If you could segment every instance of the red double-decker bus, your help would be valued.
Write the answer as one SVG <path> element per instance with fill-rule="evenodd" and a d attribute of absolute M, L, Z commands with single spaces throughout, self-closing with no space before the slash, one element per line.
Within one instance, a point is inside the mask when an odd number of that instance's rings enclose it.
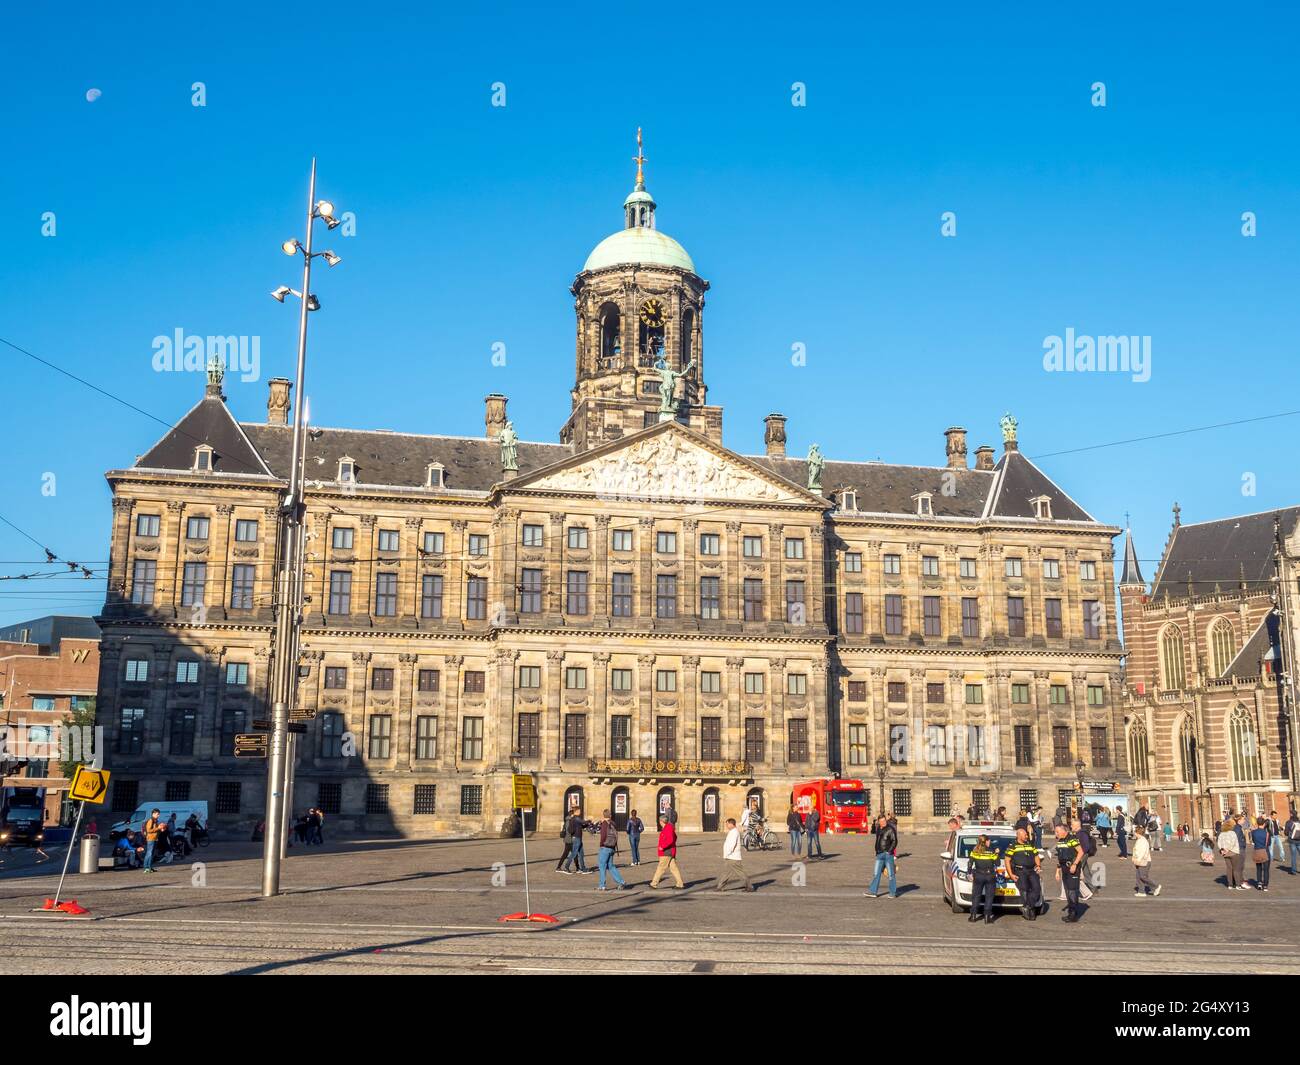
<path fill-rule="evenodd" d="M 819 830 L 828 833 L 864 833 L 870 831 L 871 825 L 869 792 L 862 780 L 852 779 L 826 778 L 797 783 L 792 790 L 792 802 L 804 817 L 813 808 L 818 809 L 820 816 Z"/>

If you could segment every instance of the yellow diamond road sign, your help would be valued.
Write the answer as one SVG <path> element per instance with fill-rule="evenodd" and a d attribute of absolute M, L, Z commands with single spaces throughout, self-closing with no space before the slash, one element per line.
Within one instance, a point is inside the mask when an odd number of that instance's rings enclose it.
<path fill-rule="evenodd" d="M 76 770 L 69 792 L 69 797 L 74 800 L 79 800 L 98 804 L 104 802 L 111 771 L 94 769 L 83 765 Z"/>
<path fill-rule="evenodd" d="M 518 809 L 531 809 L 535 807 L 536 803 L 534 784 L 531 776 L 523 774 L 513 774 L 513 806 Z"/>

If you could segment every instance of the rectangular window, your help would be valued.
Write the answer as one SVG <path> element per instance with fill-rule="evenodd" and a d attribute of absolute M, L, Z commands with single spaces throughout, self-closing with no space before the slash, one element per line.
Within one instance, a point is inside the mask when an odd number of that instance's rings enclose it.
<path fill-rule="evenodd" d="M 112 811 L 130 813 L 138 807 L 138 793 L 139 782 L 134 780 L 126 780 L 118 778 L 113 780 L 113 795 L 111 807 Z"/>
<path fill-rule="evenodd" d="M 846 552 L 844 558 L 844 568 L 846 572 L 859 573 L 862 571 L 862 556 L 860 552 Z"/>
<path fill-rule="evenodd" d="M 926 755 L 927 763 L 932 766 L 944 766 L 948 763 L 947 750 L 947 733 L 943 726 L 932 725 L 926 728 Z"/>
<path fill-rule="evenodd" d="M 932 793 L 932 812 L 934 817 L 946 818 L 952 815 L 951 794 L 950 789 L 935 789 Z"/>
<path fill-rule="evenodd" d="M 160 514 L 142 514 L 137 515 L 136 524 L 136 532 L 137 536 L 156 537 L 160 535 Z"/>
<path fill-rule="evenodd" d="M 907 725 L 897 724 L 890 726 L 889 739 L 889 759 L 892 765 L 905 765 L 909 763 L 909 730 Z"/>
<path fill-rule="evenodd" d="M 378 533 L 378 550 L 384 552 L 397 552 L 400 548 L 400 535 L 398 530 L 391 530 L 381 529 Z"/>
<path fill-rule="evenodd" d="M 967 725 L 967 744 L 966 759 L 968 765 L 979 767 L 988 765 L 988 759 L 986 747 L 986 727 L 981 725 Z"/>
<path fill-rule="evenodd" d="M 720 616 L 720 577 L 702 577 L 700 581 L 700 618 L 704 620 L 718 620 Z"/>
<path fill-rule="evenodd" d="M 1028 683 L 1013 683 L 1011 686 L 1011 703 L 1026 705 L 1030 702 L 1030 688 Z"/>
<path fill-rule="evenodd" d="M 677 549 L 675 532 L 660 531 L 656 535 L 656 552 L 662 554 L 675 554 Z"/>
<path fill-rule="evenodd" d="M 901 573 L 901 556 L 897 554 L 885 554 L 882 558 L 882 570 L 885 575 L 897 575 Z"/>
<path fill-rule="evenodd" d="M 563 757 L 567 759 L 586 759 L 586 728 L 587 718 L 585 714 L 566 714 L 564 725 L 564 752 Z"/>
<path fill-rule="evenodd" d="M 989 789 L 973 789 L 971 804 L 975 811 L 976 819 L 986 819 L 989 813 L 990 797 Z"/>
<path fill-rule="evenodd" d="M 425 554 L 434 555 L 442 555 L 445 551 L 445 534 L 442 532 L 430 531 L 423 534 L 423 550 Z"/>
<path fill-rule="evenodd" d="M 341 615 L 350 613 L 350 608 L 352 573 L 348 571 L 331 571 L 330 576 L 329 611 L 330 615 Z"/>
<path fill-rule="evenodd" d="M 371 690 L 378 691 L 392 691 L 394 687 L 394 669 L 386 667 L 373 667 L 371 677 Z"/>
<path fill-rule="evenodd" d="M 438 574 L 426 574 L 421 577 L 421 618 L 436 619 L 443 617 L 443 576 Z"/>
<path fill-rule="evenodd" d="M 233 757 L 235 745 L 235 736 L 245 731 L 245 712 L 241 709 L 226 708 L 222 710 L 220 722 L 219 754 L 224 757 Z"/>
<path fill-rule="evenodd" d="M 618 692 L 632 691 L 633 681 L 633 674 L 631 669 L 619 668 L 611 670 L 610 674 L 611 686 L 611 690 Z"/>
<path fill-rule="evenodd" d="M 397 573 L 378 573 L 375 579 L 375 588 L 374 611 L 375 616 L 395 616 L 397 603 Z"/>
<path fill-rule="evenodd" d="M 744 621 L 762 621 L 764 617 L 763 584 L 762 579 L 750 578 L 745 578 L 743 582 Z"/>
<path fill-rule="evenodd" d="M 808 723 L 806 719 L 791 719 L 787 724 L 788 746 L 788 763 L 807 763 L 810 759 L 808 732 Z"/>
<path fill-rule="evenodd" d="M 972 597 L 962 597 L 962 636 L 969 638 L 978 638 L 980 634 L 979 611 L 979 599 Z"/>
<path fill-rule="evenodd" d="M 616 573 L 612 574 L 611 609 L 611 615 L 615 617 L 631 617 L 633 612 L 632 608 L 633 600 L 633 575 L 629 573 Z"/>
<path fill-rule="evenodd" d="M 863 594 L 856 592 L 845 593 L 845 633 L 855 635 L 862 634 L 864 630 L 863 603 Z"/>
<path fill-rule="evenodd" d="M 787 685 L 786 690 L 787 694 L 801 696 L 806 695 L 807 691 L 807 675 L 800 673 L 789 673 L 787 676 Z"/>
<path fill-rule="evenodd" d="M 526 568 L 520 571 L 519 604 L 519 612 L 523 614 L 537 614 L 541 612 L 542 606 L 542 569 Z"/>
<path fill-rule="evenodd" d="M 672 574 L 658 574 L 656 578 L 656 617 L 661 618 L 676 618 L 677 612 L 676 576 Z"/>
<path fill-rule="evenodd" d="M 885 631 L 887 635 L 901 635 L 903 631 L 903 598 L 899 595 L 891 594 L 885 596 Z"/>
<path fill-rule="evenodd" d="M 145 726 L 145 709 L 141 707 L 123 707 L 120 712 L 118 744 L 118 752 L 124 754 L 141 754 L 143 749 Z"/>
<path fill-rule="evenodd" d="M 785 557 L 788 559 L 803 559 L 805 556 L 805 541 L 800 538 L 786 538 L 784 542 L 785 550 Z"/>
<path fill-rule="evenodd" d="M 939 560 L 938 556 L 924 555 L 921 560 L 921 570 L 922 576 L 929 577 L 937 577 L 940 575 L 939 568 Z"/>
<path fill-rule="evenodd" d="M 567 529 L 567 545 L 569 549 L 578 550 L 584 550 L 588 548 L 589 542 L 589 536 L 588 529 L 584 526 L 572 526 Z"/>
<path fill-rule="evenodd" d="M 677 731 L 676 726 L 677 722 L 675 717 L 661 716 L 656 718 L 656 760 L 663 761 L 673 761 L 677 758 L 676 735 Z"/>
<path fill-rule="evenodd" d="M 1058 559 L 1052 558 L 1044 558 L 1042 563 L 1043 569 L 1043 577 L 1046 579 L 1059 579 L 1060 575 L 1060 564 Z"/>
<path fill-rule="evenodd" d="M 891 703 L 903 703 L 907 701 L 906 683 L 899 681 L 889 681 L 887 684 L 887 701 Z"/>
<path fill-rule="evenodd" d="M 941 599 L 937 596 L 924 596 L 923 601 L 923 614 L 924 634 L 928 636 L 938 636 L 942 634 L 942 630 L 940 610 Z"/>
<path fill-rule="evenodd" d="M 587 671 L 585 667 L 566 667 L 565 674 L 565 688 L 571 690 L 585 690 L 587 687 Z"/>
<path fill-rule="evenodd" d="M 719 534 L 713 533 L 701 533 L 699 540 L 699 554 L 702 556 L 720 556 L 720 550 L 721 538 Z"/>
<path fill-rule="evenodd" d="M 138 560 L 134 562 L 131 602 L 136 605 L 153 605 L 156 589 L 156 562 L 152 560 Z"/>
<path fill-rule="evenodd" d="M 125 668 L 125 681 L 129 683 L 143 683 L 148 680 L 149 668 L 149 661 L 145 659 L 128 659 Z"/>
<path fill-rule="evenodd" d="M 541 671 L 540 666 L 521 666 L 518 670 L 518 687 L 521 689 L 540 689 Z"/>
<path fill-rule="evenodd" d="M 256 542 L 258 538 L 258 521 L 250 519 L 237 519 L 235 529 L 235 540 L 238 542 Z"/>
<path fill-rule="evenodd" d="M 1047 637 L 1060 638 L 1063 632 L 1061 610 L 1061 599 L 1049 598 L 1045 600 L 1045 627 Z"/>
<path fill-rule="evenodd" d="M 417 688 L 418 692 L 433 693 L 440 691 L 440 671 L 435 669 L 420 669 L 417 674 Z"/>
<path fill-rule="evenodd" d="M 255 566 L 248 564 L 237 564 L 232 567 L 231 598 L 230 605 L 232 609 L 251 610 L 254 605 Z"/>
<path fill-rule="evenodd" d="M 867 682 L 863 681 L 849 681 L 847 685 L 847 697 L 849 702 L 867 702 Z"/>
<path fill-rule="evenodd" d="M 1008 597 L 1007 604 L 1008 635 L 1014 637 L 1023 637 L 1025 633 L 1024 600 L 1022 597 Z"/>
<path fill-rule="evenodd" d="M 1033 730 L 1031 725 L 1014 725 L 1014 734 L 1015 762 L 1017 767 L 1031 767 L 1034 761 L 1033 756 Z"/>
<path fill-rule="evenodd" d="M 1068 726 L 1052 726 L 1053 756 L 1053 765 L 1058 768 L 1070 768 L 1072 763 L 1070 747 L 1070 731 Z"/>
<path fill-rule="evenodd" d="M 744 726 L 744 760 L 752 764 L 758 764 L 765 761 L 765 749 L 764 720 L 760 718 L 746 718 Z"/>
<path fill-rule="evenodd" d="M 465 717 L 462 722 L 462 760 L 469 761 L 480 761 L 483 756 L 483 733 L 484 719 L 480 717 Z"/>
<path fill-rule="evenodd" d="M 983 700 L 984 689 L 982 684 L 975 683 L 965 685 L 965 701 L 967 705 L 974 705 L 983 704 Z"/>
<path fill-rule="evenodd" d="M 324 814 L 338 814 L 341 810 L 342 786 L 340 782 L 321 782 L 318 786 L 318 799 L 317 806 Z"/>
<path fill-rule="evenodd" d="M 655 689 L 658 692 L 675 692 L 677 689 L 677 673 L 672 670 L 656 670 Z"/>
<path fill-rule="evenodd" d="M 384 815 L 389 813 L 389 802 L 390 786 L 386 784 L 369 783 L 366 790 L 365 811 L 368 814 Z"/>
<path fill-rule="evenodd" d="M 945 686 L 943 682 L 926 682 L 926 702 L 929 704 L 942 704 L 945 700 Z"/>
<path fill-rule="evenodd" d="M 1094 767 L 1106 767 L 1110 765 L 1110 760 L 1107 730 L 1106 726 L 1092 726 L 1090 731 L 1091 762 Z"/>
<path fill-rule="evenodd" d="M 347 685 L 347 667 L 330 666 L 325 668 L 325 689 L 345 689 Z"/>
<path fill-rule="evenodd" d="M 209 539 L 209 518 L 205 517 L 192 517 L 187 520 L 186 533 L 186 539 L 191 540 L 205 540 Z"/>
<path fill-rule="evenodd" d="M 320 756 L 325 759 L 342 757 L 342 746 L 344 730 L 344 718 L 342 714 L 328 711 L 321 715 L 320 750 Z"/>
<path fill-rule="evenodd" d="M 1019 803 L 1019 808 L 1028 811 L 1034 810 L 1038 805 L 1038 796 L 1037 789 L 1019 789 L 1018 795 Z"/>
<path fill-rule="evenodd" d="M 1100 639 L 1101 631 L 1103 615 L 1100 602 L 1096 600 L 1083 600 L 1082 604 L 1083 612 L 1083 636 L 1088 639 Z"/>
<path fill-rule="evenodd" d="M 540 713 L 520 713 L 518 717 L 517 732 L 517 750 L 522 757 L 529 758 L 535 758 L 540 756 Z"/>
<path fill-rule="evenodd" d="M 977 563 L 977 559 L 972 557 L 962 557 L 959 561 L 959 574 L 962 579 L 976 579 L 978 574 Z"/>
<path fill-rule="evenodd" d="M 1089 706 L 1100 706 L 1104 705 L 1104 700 L 1105 690 L 1103 685 L 1087 685 L 1087 701 Z"/>
<path fill-rule="evenodd" d="M 392 716 L 387 714 L 377 714 L 371 716 L 369 726 L 368 757 L 372 759 L 386 759 L 390 757 L 391 749 L 391 732 Z"/>
<path fill-rule="evenodd" d="M 567 574 L 566 601 L 566 613 L 570 615 L 585 615 L 589 613 L 588 596 L 588 571 L 570 570 Z"/>
<path fill-rule="evenodd" d="M 627 715 L 613 715 L 610 719 L 610 757 L 614 759 L 628 759 L 631 754 L 630 725 L 631 717 Z"/>
<path fill-rule="evenodd" d="M 763 541 L 761 536 L 745 536 L 743 539 L 743 556 L 749 558 L 761 558 L 763 554 Z"/>
<path fill-rule="evenodd" d="M 468 577 L 467 581 L 466 598 L 466 620 L 481 620 L 486 619 L 487 579 L 482 577 Z"/>
<path fill-rule="evenodd" d="M 1081 580 L 1091 581 L 1096 580 L 1096 563 L 1092 560 L 1081 560 L 1079 563 L 1079 575 Z"/>
<path fill-rule="evenodd" d="M 805 582 L 801 580 L 790 580 L 785 582 L 786 622 L 793 625 L 803 625 L 807 623 L 805 599 Z"/>
<path fill-rule="evenodd" d="M 700 674 L 700 692 L 708 694 L 719 694 L 721 691 L 721 673 L 716 671 L 705 671 Z"/>
<path fill-rule="evenodd" d="M 745 673 L 743 679 L 745 693 L 750 695 L 763 694 L 764 690 L 764 674 L 760 673 Z"/>
<path fill-rule="evenodd" d="M 231 662 L 226 665 L 226 684 L 230 687 L 246 687 L 248 682 L 248 664 Z"/>
<path fill-rule="evenodd" d="M 633 550 L 633 534 L 631 530 L 616 529 L 612 531 L 612 547 L 613 551 L 629 552 Z"/>
<path fill-rule="evenodd" d="M 417 784 L 414 789 L 413 804 L 413 815 L 433 815 L 436 811 L 436 784 Z"/>
<path fill-rule="evenodd" d="M 332 547 L 336 550 L 352 550 L 354 541 L 354 529 L 350 527 L 336 527 L 332 529 Z"/>
<path fill-rule="evenodd" d="M 196 660 L 181 660 L 176 663 L 176 669 L 175 680 L 177 684 L 196 684 L 198 680 L 199 664 Z"/>
<path fill-rule="evenodd" d="M 430 715 L 422 715 L 417 717 L 416 760 L 433 760 L 437 758 L 438 717 Z"/>
<path fill-rule="evenodd" d="M 722 757 L 722 718 L 714 716 L 700 718 L 701 736 L 701 759 L 707 761 L 720 761 Z"/>
<path fill-rule="evenodd" d="M 1049 689 L 1049 702 L 1054 705 L 1064 705 L 1068 703 L 1068 689 L 1066 685 L 1060 684 L 1052 684 Z"/>
<path fill-rule="evenodd" d="M 1005 576 L 1012 578 L 1020 578 L 1022 575 L 1022 559 L 1018 557 L 1009 557 L 1005 559 Z"/>
<path fill-rule="evenodd" d="M 902 788 L 891 788 L 892 812 L 899 817 L 912 817 L 912 793 L 910 789 Z"/>
<path fill-rule="evenodd" d="M 478 557 L 487 556 L 489 548 L 489 537 L 485 534 L 470 534 L 468 538 L 468 555 Z"/>
<path fill-rule="evenodd" d="M 194 605 L 203 603 L 205 595 L 206 577 L 206 564 L 199 562 L 184 562 L 182 594 L 181 605 Z"/>
<path fill-rule="evenodd" d="M 867 765 L 867 726 L 862 724 L 851 724 L 848 729 L 849 765 L 863 766 Z"/>
<path fill-rule="evenodd" d="M 240 782 L 218 782 L 216 787 L 215 804 L 215 813 L 220 814 L 239 814 L 242 804 L 241 799 L 242 787 Z"/>
<path fill-rule="evenodd" d="M 522 546 L 526 547 L 539 548 L 543 546 L 543 526 L 535 524 L 526 524 L 522 526 Z"/>
<path fill-rule="evenodd" d="M 171 711 L 169 746 L 169 753 L 174 756 L 193 756 L 196 721 L 196 711 L 193 707 L 183 708 L 178 707 Z"/>
<path fill-rule="evenodd" d="M 460 812 L 461 816 L 473 816 L 482 814 L 482 799 L 483 789 L 482 785 L 461 785 Z"/>

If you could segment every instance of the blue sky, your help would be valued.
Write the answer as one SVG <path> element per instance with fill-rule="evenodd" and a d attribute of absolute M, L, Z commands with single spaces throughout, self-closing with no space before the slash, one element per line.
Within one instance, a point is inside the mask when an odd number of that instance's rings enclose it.
<path fill-rule="evenodd" d="M 167 420 L 178 419 L 202 391 L 196 375 L 154 372 L 152 338 L 175 332 L 261 337 L 261 380 L 226 387 L 238 417 L 264 418 L 267 377 L 291 374 L 297 314 L 267 297 L 270 288 L 299 280 L 277 245 L 300 232 L 309 158 L 320 156 L 320 192 L 357 216 L 356 236 L 329 238 L 344 262 L 314 283 L 325 309 L 312 318 L 308 391 L 314 423 L 478 435 L 486 392 L 505 392 L 522 438 L 553 441 L 569 410 L 574 331 L 570 284 L 592 246 L 620 225 L 638 124 L 646 128 L 647 178 L 663 230 L 682 241 L 712 285 L 704 318 L 709 400 L 725 406 L 725 443 L 741 451 L 761 451 L 763 415 L 784 411 L 793 453 L 817 441 L 829 457 L 941 465 L 945 427 L 966 425 L 971 445 L 1000 443 L 996 420 L 1009 408 L 1021 421 L 1021 446 L 1095 516 L 1119 523 L 1129 510 L 1148 578 L 1167 534 L 1174 499 L 1188 522 L 1295 503 L 1294 417 L 1113 448 L 1053 453 L 1295 408 L 1300 145 L 1293 50 L 1298 18 L 1290 7 L 1046 10 L 1043 4 L 806 12 L 783 5 L 696 9 L 571 5 L 562 14 L 500 3 L 466 15 L 422 4 L 366 8 L 318 3 L 305 31 L 296 10 L 263 6 L 87 5 L 10 15 L 0 64 L 6 161 L 0 179 L 0 335 Z M 157 424 L 1 346 L 9 445 L 0 480 L 0 513 L 62 556 L 104 567 L 110 511 L 104 470 L 129 464 L 163 432 Z M 1152 379 L 1043 372 L 1043 340 L 1066 332 L 1151 336 Z M 56 610 L 90 613 L 103 598 L 100 581 L 0 582 L 0 625 Z M 40 551 L 0 524 L 0 573 L 31 572 Z M 942 212 L 956 212 L 957 237 L 940 236 Z M 1242 212 L 1257 214 L 1258 236 L 1242 237 Z M 790 106 L 793 82 L 806 83 L 807 106 Z M 507 107 L 491 107 L 492 83 L 505 83 Z M 1095 81 L 1106 83 L 1107 107 L 1090 105 Z M 191 106 L 192 83 L 204 82 L 207 106 Z M 57 237 L 41 236 L 45 211 L 56 214 Z M 790 365 L 794 343 L 806 345 L 807 366 Z M 490 364 L 496 342 L 506 344 L 507 366 Z"/>

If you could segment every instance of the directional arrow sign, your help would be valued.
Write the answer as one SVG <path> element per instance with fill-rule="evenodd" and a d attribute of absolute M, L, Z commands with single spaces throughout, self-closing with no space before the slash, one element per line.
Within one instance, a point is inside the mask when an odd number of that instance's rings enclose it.
<path fill-rule="evenodd" d="M 83 765 L 76 770 L 69 792 L 70 799 L 100 804 L 104 801 L 111 771 L 94 769 Z"/>
<path fill-rule="evenodd" d="M 266 758 L 268 753 L 268 736 L 263 733 L 252 733 L 250 734 L 236 734 L 235 739 L 234 755 L 238 758 Z"/>

